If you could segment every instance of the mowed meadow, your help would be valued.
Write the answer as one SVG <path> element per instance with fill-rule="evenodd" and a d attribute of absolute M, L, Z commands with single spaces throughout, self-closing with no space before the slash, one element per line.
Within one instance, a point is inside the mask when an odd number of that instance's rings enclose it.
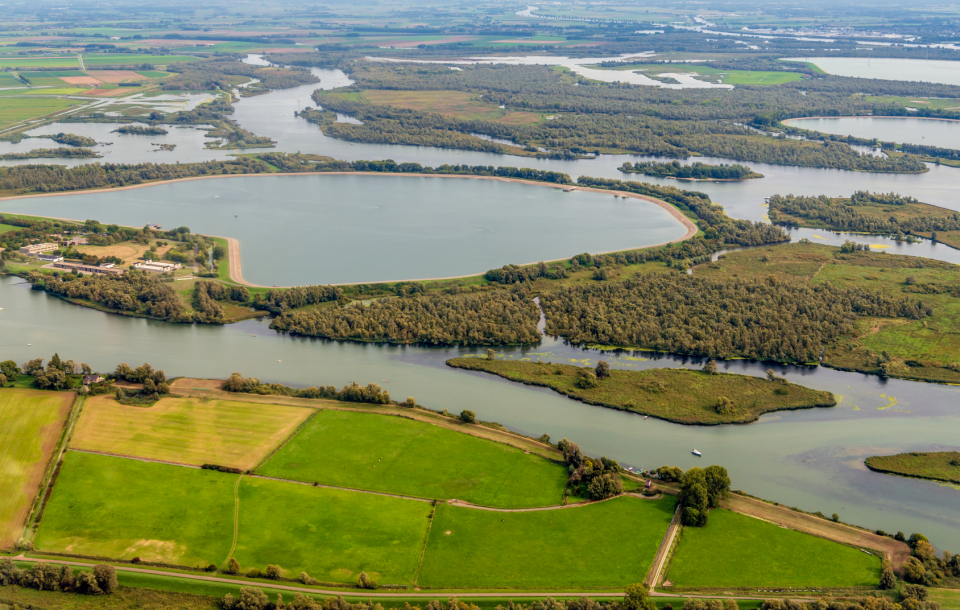
<path fill-rule="evenodd" d="M 879 581 L 881 562 L 879 557 L 861 550 L 723 509 L 711 510 L 708 524 L 701 528 L 684 528 L 665 577 L 679 588 L 752 587 L 875 587 Z"/>
<path fill-rule="evenodd" d="M 513 512 L 499 512 L 444 505 L 437 506 L 418 583 L 428 587 L 524 588 L 597 589 L 643 581 L 674 513 L 676 500 L 672 495 L 655 500 L 632 497 L 622 497 L 585 505 L 553 510 Z"/>
<path fill-rule="evenodd" d="M 258 462 L 287 437 L 315 411 L 308 408 L 278 405 L 263 405 L 232 401 L 189 398 L 164 398 L 149 408 L 119 404 L 112 396 L 97 396 L 88 400 L 71 441 L 71 448 L 121 455 L 127 455 L 163 461 L 197 465 L 212 463 L 245 470 L 254 468 Z"/>
<path fill-rule="evenodd" d="M 433 499 L 456 499 L 480 505 L 500 507 L 534 507 L 560 504 L 566 482 L 566 467 L 514 447 L 411 419 L 348 411 L 324 410 L 309 421 L 295 438 L 289 441 L 258 470 L 259 475 Z"/>
<path fill-rule="evenodd" d="M 39 490 L 49 461 L 56 447 L 76 395 L 72 393 L 45 392 L 23 389 L 1 389 L 0 394 L 0 548 L 12 546 L 17 540 Z"/>

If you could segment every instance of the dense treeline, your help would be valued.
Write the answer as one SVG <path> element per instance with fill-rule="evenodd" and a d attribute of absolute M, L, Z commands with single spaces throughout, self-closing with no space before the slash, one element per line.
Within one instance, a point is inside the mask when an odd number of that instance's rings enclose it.
<path fill-rule="evenodd" d="M 360 304 L 344 307 L 317 309 L 285 313 L 273 321 L 270 328 L 291 334 L 344 340 L 408 343 L 482 345 L 521 344 L 538 342 L 540 337 L 536 329 L 539 313 L 534 303 L 523 294 L 499 290 L 487 292 L 468 292 L 461 294 L 436 294 L 413 297 L 388 298 L 376 301 L 366 306 Z"/>
<path fill-rule="evenodd" d="M 667 352 L 725 358 L 742 356 L 754 359 L 805 363 L 817 361 L 826 345 L 841 336 L 852 332 L 856 316 L 922 319 L 932 311 L 920 301 L 891 297 L 861 289 L 826 285 L 785 284 L 773 279 L 734 279 L 721 281 L 678 274 L 638 276 L 621 283 L 604 283 L 568 288 L 540 295 L 546 315 L 548 332 L 565 337 L 577 344 L 590 343 L 640 347 Z"/>
<path fill-rule="evenodd" d="M 18 190 L 22 192 L 56 192 L 141 184 L 148 181 L 167 180 L 204 175 L 214 175 L 242 173 L 257 173 L 269 171 L 268 167 L 254 159 L 238 157 L 227 161 L 213 161 L 185 164 L 156 164 L 152 163 L 130 164 L 86 164 L 68 168 L 54 165 L 23 165 L 0 168 L 0 190 Z"/>
<path fill-rule="evenodd" d="M 293 388 L 279 384 L 264 384 L 256 377 L 245 378 L 239 373 L 235 372 L 221 386 L 224 391 L 240 393 L 247 393 L 263 395 L 278 395 L 317 399 L 324 399 L 375 404 L 392 404 L 389 392 L 383 390 L 380 385 L 373 383 L 362 386 L 354 382 L 344 387 L 339 391 L 333 386 L 329 386 L 301 388 Z"/>
<path fill-rule="evenodd" d="M 224 322 L 224 313 L 222 305 L 216 301 L 246 302 L 249 298 L 249 292 L 243 287 L 228 287 L 218 283 L 200 281 L 195 287 L 193 297 L 194 311 L 188 310 L 170 284 L 162 281 L 158 275 L 133 270 L 121 275 L 86 275 L 78 276 L 71 273 L 48 275 L 32 272 L 27 277 L 34 289 L 43 290 L 58 297 L 89 302 L 105 308 L 128 314 L 145 316 L 171 322 L 220 324 Z"/>
<path fill-rule="evenodd" d="M 113 132 L 128 135 L 165 135 L 169 132 L 163 128 L 154 126 L 136 125 L 125 125 L 113 130 Z"/>
<path fill-rule="evenodd" d="M 687 165 L 674 161 L 669 163 L 651 162 L 625 163 L 618 169 L 625 173 L 634 173 L 662 177 L 671 177 L 683 179 L 710 180 L 739 180 L 763 177 L 762 175 L 754 172 L 751 168 L 741 165 L 731 164 L 710 165 L 699 162 Z"/>
<path fill-rule="evenodd" d="M 287 310 L 342 299 L 343 291 L 339 286 L 314 286 L 303 286 L 280 290 L 271 289 L 265 293 L 257 293 L 253 300 L 253 307 L 259 310 L 268 311 L 277 316 Z"/>
<path fill-rule="evenodd" d="M 46 158 L 91 158 L 100 157 L 99 153 L 87 148 L 73 148 L 60 147 L 49 149 L 45 148 L 37 149 L 33 149 L 27 152 L 15 153 L 8 153 L 0 154 L 0 160 L 16 160 Z"/>
<path fill-rule="evenodd" d="M 478 134 L 509 140 L 525 147 L 545 147 L 552 150 L 579 154 L 604 150 L 625 150 L 636 154 L 687 157 L 693 154 L 782 165 L 804 166 L 867 171 L 913 173 L 926 171 L 926 165 L 914 158 L 876 157 L 859 153 L 845 143 L 829 141 L 822 143 L 762 136 L 743 126 L 730 122 L 699 120 L 668 120 L 639 113 L 635 116 L 623 113 L 563 115 L 552 120 L 526 125 L 514 125 L 481 120 L 461 120 L 430 112 L 363 103 L 315 93 L 314 98 L 324 109 L 350 115 L 362 121 L 361 125 L 327 122 L 322 112 L 306 111 L 300 115 L 320 123 L 325 134 L 345 140 L 372 143 L 424 145 L 505 153 L 509 150 L 503 145 L 471 135 Z"/>
<path fill-rule="evenodd" d="M 200 323 L 223 324 L 225 315 L 222 305 L 217 301 L 226 301 L 240 303 L 247 303 L 250 298 L 249 292 L 244 286 L 230 286 L 217 282 L 199 281 L 195 284 L 192 302 L 192 306 L 194 310 L 194 319 Z"/>
<path fill-rule="evenodd" d="M 939 214 L 921 213 L 908 217 L 900 217 L 882 212 L 864 213 L 862 207 L 869 204 L 890 205 L 896 210 L 902 206 L 917 202 L 912 198 L 880 196 L 891 200 L 872 200 L 859 193 L 852 199 L 786 195 L 774 195 L 769 199 L 770 217 L 773 222 L 788 225 L 796 223 L 795 218 L 819 221 L 832 229 L 868 233 L 893 235 L 917 233 L 935 233 L 939 231 L 960 231 L 960 213 L 945 209 Z"/>
<path fill-rule="evenodd" d="M 105 564 L 96 564 L 91 571 L 82 571 L 75 574 L 70 566 L 38 562 L 25 569 L 18 568 L 8 556 L 0 559 L 0 586 L 18 586 L 49 591 L 59 591 L 93 595 L 112 594 L 119 586 L 114 566 Z"/>

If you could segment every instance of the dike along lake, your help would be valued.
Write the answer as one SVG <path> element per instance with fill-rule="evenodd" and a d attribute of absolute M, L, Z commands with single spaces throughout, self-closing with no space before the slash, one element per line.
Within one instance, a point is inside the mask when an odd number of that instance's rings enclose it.
<path fill-rule="evenodd" d="M 1 278 L 0 289 L 0 355 L 21 362 L 58 353 L 108 371 L 120 362 L 149 362 L 170 374 L 226 378 L 233 371 L 295 386 L 378 382 L 397 399 L 411 395 L 430 408 L 468 409 L 523 433 L 576 439 L 590 455 L 605 455 L 635 466 L 722 464 L 729 469 L 736 489 L 810 511 L 837 512 L 844 521 L 887 531 L 924 532 L 939 548 L 960 549 L 960 491 L 953 486 L 868 472 L 861 462 L 871 454 L 958 448 L 960 427 L 960 388 L 895 380 L 829 370 L 739 361 L 721 364 L 721 369 L 757 375 L 772 367 L 795 382 L 833 392 L 842 398 L 837 408 L 771 414 L 744 426 L 687 427 L 586 405 L 542 389 L 516 385 L 491 376 L 448 369 L 446 358 L 481 351 L 351 344 L 281 336 L 255 321 L 220 327 L 184 326 L 113 316 L 77 307 L 32 290 L 18 278 Z M 658 225 L 659 208 L 609 196 L 559 192 L 541 187 L 420 178 L 301 176 L 188 182 L 106 194 L 88 194 L 0 202 L 0 209 L 137 225 L 153 222 L 239 238 L 247 280 L 271 285 L 314 281 L 294 270 L 312 270 L 326 281 L 418 277 L 450 263 L 451 274 L 479 272 L 491 267 L 667 241 L 677 224 Z M 959 169 L 933 166 L 926 174 L 893 175 L 749 164 L 767 177 L 740 183 L 687 183 L 621 174 L 616 168 L 635 156 L 610 156 L 578 161 L 543 160 L 431 148 L 353 144 L 324 137 L 315 126 L 292 115 L 312 102 L 310 92 L 349 83 L 342 72 L 315 70 L 322 83 L 239 100 L 234 117 L 244 128 L 279 141 L 275 150 L 322 154 L 346 160 L 389 158 L 435 166 L 447 163 L 530 167 L 598 177 L 635 179 L 704 191 L 736 218 L 765 219 L 764 198 L 776 193 L 848 195 L 857 190 L 895 191 L 958 211 Z M 637 353 L 620 355 L 577 349 L 547 338 L 539 347 L 502 349 L 511 357 L 594 364 L 601 356 L 616 367 L 701 366 L 700 362 Z M 888 246 L 888 250 L 960 262 L 958 251 L 928 243 L 909 245 L 860 236 L 855 239 Z M 190 161 L 224 155 L 188 145 L 196 136 L 186 131 L 174 152 L 145 154 L 151 161 Z M 830 243 L 841 243 L 846 236 L 800 230 L 793 234 Z M 393 243 L 404 244 L 403 274 L 393 278 Z M 574 238 L 551 236 L 579 221 L 587 228 Z M 345 229 L 331 211 L 343 205 L 352 220 Z M 448 230 L 474 239 L 452 245 L 442 235 Z M 387 219 L 408 222 L 400 232 Z M 689 454 L 695 447 L 705 454 L 701 460 Z M 622 212 L 630 221 L 617 227 Z"/>

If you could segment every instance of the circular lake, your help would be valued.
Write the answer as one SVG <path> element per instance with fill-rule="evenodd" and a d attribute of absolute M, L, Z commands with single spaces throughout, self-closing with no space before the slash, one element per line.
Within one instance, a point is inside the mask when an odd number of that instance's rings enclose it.
<path fill-rule="evenodd" d="M 166 228 L 185 226 L 198 233 L 239 239 L 244 280 L 265 285 L 369 282 L 456 276 L 479 273 L 509 263 L 519 264 L 570 257 L 581 252 L 599 253 L 660 244 L 682 237 L 687 230 L 664 209 L 650 202 L 604 194 L 493 180 L 386 175 L 318 175 L 280 176 L 261 175 L 167 183 L 131 190 L 64 195 L 4 201 L 0 207 L 4 211 L 139 226 L 154 222 Z"/>
<path fill-rule="evenodd" d="M 960 121 L 928 118 L 898 117 L 850 117 L 828 118 L 811 118 L 791 119 L 783 122 L 792 127 L 838 135 L 847 135 L 863 138 L 876 138 L 882 141 L 931 146 L 953 149 L 960 149 Z"/>

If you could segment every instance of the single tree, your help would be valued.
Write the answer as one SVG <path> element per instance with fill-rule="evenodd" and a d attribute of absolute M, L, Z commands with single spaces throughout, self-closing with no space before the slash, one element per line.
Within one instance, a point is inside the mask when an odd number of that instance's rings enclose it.
<path fill-rule="evenodd" d="M 718 368 L 716 362 L 711 359 L 707 361 L 702 370 L 706 373 L 713 375 L 718 373 Z"/>
<path fill-rule="evenodd" d="M 231 557 L 225 570 L 225 573 L 230 574 L 237 574 L 241 571 L 241 566 L 235 558 Z"/>
<path fill-rule="evenodd" d="M 459 418 L 462 422 L 470 424 L 476 423 L 476 415 L 474 411 L 468 410 L 463 410 L 460 414 Z"/>
<path fill-rule="evenodd" d="M 94 566 L 93 572 L 99 587 L 104 593 L 109 594 L 116 590 L 118 586 L 118 582 L 115 569 L 112 565 L 104 564 L 99 564 Z"/>
<path fill-rule="evenodd" d="M 496 353 L 494 349 L 490 348 L 488 348 L 486 354 L 486 359 L 489 360 L 495 360 L 496 358 Z"/>
<path fill-rule="evenodd" d="M 282 570 L 279 565 L 271 564 L 265 568 L 264 576 L 268 579 L 275 580 L 279 580 L 282 576 Z"/>
<path fill-rule="evenodd" d="M 603 379 L 611 376 L 611 372 L 610 365 L 606 361 L 600 360 L 597 365 L 595 369 L 595 374 L 597 379 Z"/>

